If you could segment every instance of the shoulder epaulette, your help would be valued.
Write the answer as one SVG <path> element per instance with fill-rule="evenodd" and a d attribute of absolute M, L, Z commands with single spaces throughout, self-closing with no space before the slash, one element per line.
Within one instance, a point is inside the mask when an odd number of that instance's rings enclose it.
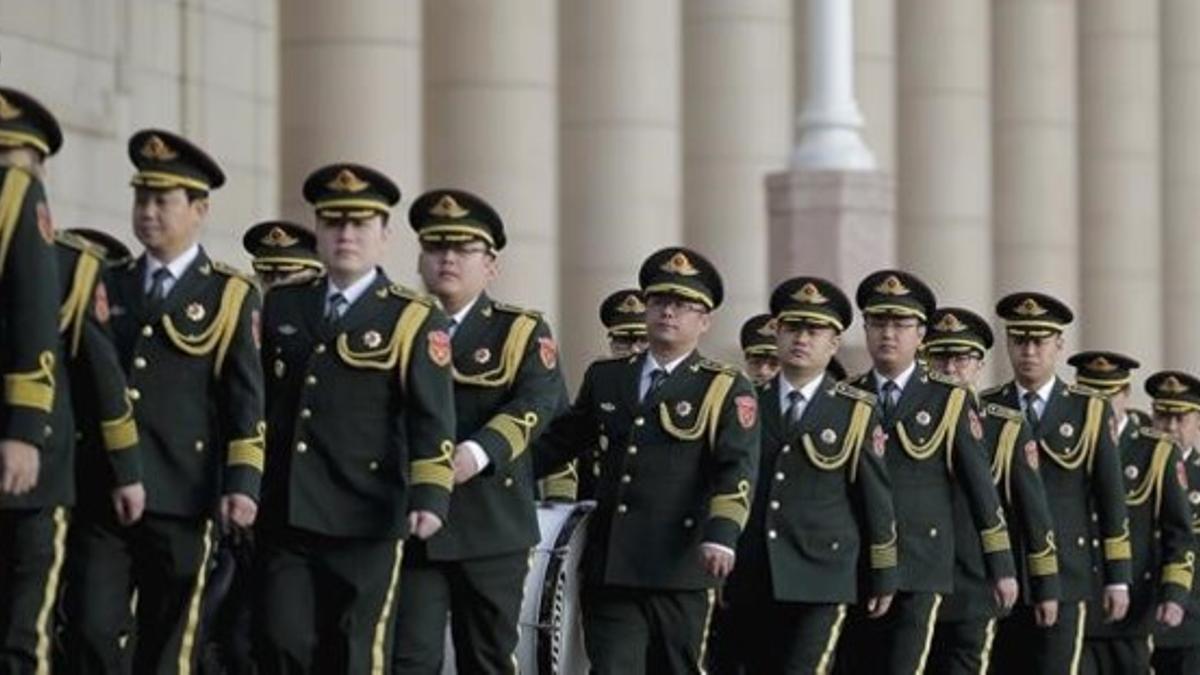
<path fill-rule="evenodd" d="M 985 407 L 986 415 L 1000 417 L 1009 421 L 1022 422 L 1024 417 L 1021 411 L 994 403 L 987 403 Z"/>
<path fill-rule="evenodd" d="M 538 319 L 542 319 L 542 313 L 534 310 L 506 303 L 496 301 L 492 301 L 492 306 L 495 310 L 513 314 L 527 315 Z"/>
<path fill-rule="evenodd" d="M 863 402 L 873 406 L 877 403 L 877 397 L 874 393 L 866 391 L 862 389 L 842 381 L 834 383 L 832 391 L 837 394 Z"/>
<path fill-rule="evenodd" d="M 432 297 L 409 287 L 394 283 L 388 286 L 387 291 L 390 294 L 404 299 L 432 306 L 435 304 Z"/>
<path fill-rule="evenodd" d="M 859 373 L 848 377 L 841 382 L 854 383 L 858 383 L 867 378 L 870 374 L 870 370 L 865 372 Z M 852 386 L 857 386 L 861 389 L 862 387 L 856 384 L 852 384 Z"/>
<path fill-rule="evenodd" d="M 1173 442 L 1174 439 L 1171 435 L 1153 427 L 1147 426 L 1142 426 L 1138 428 L 1139 435 L 1159 441 L 1168 440 Z"/>
<path fill-rule="evenodd" d="M 737 373 L 741 371 L 735 366 L 707 357 L 702 357 L 697 364 L 700 368 L 717 372 L 732 372 Z"/>
<path fill-rule="evenodd" d="M 104 258 L 104 250 L 95 244 L 82 237 L 70 232 L 63 231 L 59 231 L 55 233 L 55 242 L 65 246 L 86 253 L 90 254 L 102 259 Z"/>
<path fill-rule="evenodd" d="M 942 384 L 952 387 L 956 387 L 961 388 L 962 386 L 960 382 L 935 370 L 928 370 L 926 373 L 930 381 L 936 382 Z"/>
<path fill-rule="evenodd" d="M 979 394 L 980 398 L 984 398 L 1001 393 L 1008 385 L 1006 384 L 1001 384 L 989 388 L 984 390 Z"/>
<path fill-rule="evenodd" d="M 1101 392 L 1088 386 L 1075 383 L 1067 383 L 1066 386 L 1067 390 L 1072 393 L 1086 396 L 1103 398 L 1104 394 Z"/>
<path fill-rule="evenodd" d="M 1148 414 L 1140 410 L 1134 409 L 1128 409 L 1127 414 L 1137 427 L 1145 427 L 1150 418 Z"/>
<path fill-rule="evenodd" d="M 212 270 L 223 275 L 233 277 L 239 278 L 249 283 L 253 283 L 252 277 L 237 268 L 222 262 L 214 260 L 210 262 Z"/>

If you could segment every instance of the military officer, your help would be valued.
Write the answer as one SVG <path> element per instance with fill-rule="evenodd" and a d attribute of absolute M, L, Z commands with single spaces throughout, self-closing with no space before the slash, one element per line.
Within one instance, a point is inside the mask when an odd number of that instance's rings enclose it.
<path fill-rule="evenodd" d="M 869 617 L 885 615 L 898 582 L 896 531 L 890 481 L 884 456 L 886 441 L 875 407 L 875 395 L 837 381 L 825 371 L 853 317 L 850 301 L 833 283 L 816 277 L 797 277 L 784 282 L 771 295 L 771 316 L 776 327 L 780 373 L 757 387 L 762 419 L 761 456 L 754 500 L 746 530 L 738 544 L 737 564 L 725 589 L 727 634 L 748 673 L 825 673 L 831 665 L 848 607 L 863 597 Z M 867 573 L 861 586 L 857 573 L 860 558 Z"/>
<path fill-rule="evenodd" d="M 989 403 L 982 411 L 984 442 L 1007 521 L 1019 525 L 1011 533 L 1015 562 L 1020 570 L 1025 604 L 1032 606 L 1039 625 L 1053 625 L 1057 619 L 1059 585 L 1054 547 L 1053 522 L 1039 472 L 1038 448 L 1020 411 Z M 987 579 L 983 552 L 961 489 L 956 489 L 954 509 L 955 554 L 954 591 L 945 601 L 939 613 L 928 670 L 932 673 L 987 673 L 989 661 L 999 665 L 1004 656 L 993 658 L 992 651 L 1018 656 L 1027 649 L 1021 644 L 996 644 L 997 624 L 1005 618 L 994 602 Z M 985 319 L 967 309 L 944 306 L 934 311 L 922 348 L 930 367 L 974 392 L 995 337 Z M 1013 665 L 998 672 L 1022 672 Z M 973 394 L 972 405 L 979 405 Z"/>
<path fill-rule="evenodd" d="M 56 429 L 52 411 L 62 408 L 66 392 L 55 389 L 62 371 L 57 332 L 59 301 L 53 227 L 42 179 L 42 163 L 62 146 L 61 130 L 54 116 L 34 98 L 12 88 L 0 87 L 0 365 L 4 386 L 0 408 L 0 673 L 48 672 L 50 640 L 49 610 L 58 584 L 66 526 L 65 504 L 70 500 L 70 429 Z M 57 442 L 66 433 L 67 444 Z"/>
<path fill-rule="evenodd" d="M 254 524 L 263 462 L 262 376 L 258 353 L 259 298 L 252 282 L 232 268 L 210 259 L 197 241 L 209 204 L 209 193 L 224 184 L 224 174 L 214 160 L 188 140 L 166 131 L 151 129 L 136 132 L 129 141 L 129 154 L 134 166 L 133 232 L 146 251 L 122 267 L 109 269 L 105 281 L 116 344 L 128 379 L 135 420 L 140 433 L 143 480 L 147 494 L 145 514 L 136 527 L 123 529 L 107 509 L 77 513 L 73 549 L 81 564 L 72 566 L 66 603 L 74 635 L 67 649 L 77 672 L 119 672 L 123 658 L 120 635 L 130 608 L 130 590 L 137 590 L 134 672 L 176 672 L 194 668 L 197 623 L 216 528 L 242 530 Z"/>
<path fill-rule="evenodd" d="M 1090 597 L 1082 672 L 1096 675 L 1150 672 L 1150 634 L 1156 621 L 1170 627 L 1178 626 L 1184 616 L 1184 604 L 1191 589 L 1195 556 L 1191 528 L 1191 517 L 1186 499 L 1187 487 L 1186 469 L 1171 436 L 1151 427 L 1137 426 L 1132 414 L 1126 413 L 1133 371 L 1140 365 L 1135 359 L 1115 352 L 1087 351 L 1074 354 L 1067 362 L 1076 369 L 1076 381 L 1107 395 L 1114 411 L 1112 434 L 1117 440 L 1125 480 L 1132 558 L 1130 608 L 1124 619 L 1110 624 L 1095 618 L 1103 612 L 1093 604 L 1098 595 Z M 1161 377 L 1147 382 L 1156 386 L 1166 379 Z"/>
<path fill-rule="evenodd" d="M 386 672 L 404 537 L 430 538 L 445 520 L 450 498 L 454 421 L 447 319 L 429 297 L 391 283 L 379 268 L 390 233 L 387 216 L 401 195 L 392 181 L 378 171 L 357 164 L 337 163 L 317 169 L 304 181 L 303 194 L 316 210 L 316 247 L 329 275 L 277 285 L 267 296 L 264 311 L 263 368 L 267 374 L 268 466 L 264 481 L 259 543 L 261 597 L 259 666 L 264 673 Z"/>
<path fill-rule="evenodd" d="M 1193 536 L 1200 534 L 1200 378 L 1178 371 L 1165 371 L 1152 376 L 1154 387 L 1148 379 L 1145 388 L 1153 401 L 1153 416 L 1155 428 L 1170 434 L 1182 449 L 1182 457 L 1188 484 L 1187 499 Z M 1200 672 L 1200 590 L 1193 580 L 1192 591 L 1184 602 L 1185 616 L 1178 627 L 1158 626 L 1153 638 L 1152 667 L 1156 675 L 1182 675 Z"/>
<path fill-rule="evenodd" d="M 859 285 L 855 300 L 865 317 L 866 342 L 874 366 L 870 372 L 852 381 L 856 387 L 877 393 L 887 440 L 885 453 L 892 480 L 898 532 L 899 582 L 891 610 L 884 621 L 855 621 L 853 638 L 842 651 L 854 672 L 877 672 L 875 650 L 882 647 L 884 673 L 919 673 L 925 668 L 934 628 L 943 597 L 952 592 L 954 559 L 953 487 L 960 485 L 982 547 L 984 562 L 995 604 L 1005 611 L 1016 602 L 1018 591 L 1006 522 L 983 449 L 983 428 L 968 391 L 953 380 L 931 371 L 915 357 L 936 303 L 933 292 L 917 276 L 898 270 L 882 270 L 867 276 Z M 860 661 L 863 656 L 871 657 L 869 665 Z"/>
<path fill-rule="evenodd" d="M 776 324 L 771 314 L 758 314 L 746 320 L 740 329 L 740 341 L 746 372 L 755 385 L 760 385 L 773 379 L 779 371 L 780 363 L 776 353 Z"/>
<path fill-rule="evenodd" d="M 252 257 L 252 268 L 265 289 L 281 284 L 310 279 L 320 275 L 324 268 L 316 253 L 316 237 L 308 228 L 293 222 L 281 220 L 268 220 L 252 225 L 243 235 L 243 247 Z"/>
<path fill-rule="evenodd" d="M 644 301 L 638 289 L 622 289 L 607 296 L 602 303 L 599 311 L 601 321 L 605 328 L 610 348 L 610 354 L 615 357 L 627 356 L 644 351 L 647 345 Z"/>
<path fill-rule="evenodd" d="M 1036 661 L 1035 671 L 1049 675 L 1076 672 L 1080 660 L 1087 599 L 1092 592 L 1092 566 L 1100 567 L 1104 582 L 1102 606 L 1106 620 L 1121 620 L 1128 609 L 1131 555 L 1128 522 L 1118 454 L 1110 428 L 1112 411 L 1102 394 L 1093 389 L 1060 382 L 1054 371 L 1063 344 L 1062 331 L 1073 319 L 1073 313 L 1063 302 L 1042 293 L 1018 292 L 1003 297 L 996 305 L 996 312 L 1005 322 L 1008 355 L 1015 379 L 981 394 L 984 402 L 1021 410 L 1029 421 L 1039 448 L 1040 471 L 1054 519 L 1061 589 L 1058 621 L 1051 627 L 1038 627 L 1033 611 L 1021 607 L 1007 627 L 1012 629 L 1011 639 L 1021 642 Z M 1093 531 L 1102 548 L 1092 550 Z"/>
<path fill-rule="evenodd" d="M 448 612 L 458 672 L 483 673 L 511 672 L 518 639 L 518 621 L 530 548 L 539 540 L 530 445 L 568 398 L 557 362 L 557 348 L 546 321 L 536 312 L 496 301 L 485 292 L 499 272 L 498 254 L 506 244 L 504 225 L 496 211 L 480 197 L 462 190 L 436 189 L 419 196 L 409 210 L 409 221 L 421 244 L 418 269 L 427 290 L 437 297 L 449 316 L 457 423 L 453 459 L 456 486 L 445 528 L 426 542 L 414 542 L 404 559 L 404 582 L 399 595 L 394 673 L 440 673 Z"/>
<path fill-rule="evenodd" d="M 738 368 L 702 357 L 696 349 L 724 295 L 721 278 L 709 261 L 690 249 L 669 246 L 650 255 L 640 268 L 639 281 L 647 302 L 648 351 L 626 358 L 600 359 L 589 366 L 573 407 L 553 423 L 534 453 L 541 473 L 596 444 L 602 449 L 601 470 L 581 569 L 583 626 L 592 672 L 604 674 L 699 673 L 703 668 L 703 651 L 717 585 L 733 569 L 736 543 L 749 514 L 757 465 L 759 431 L 756 399 L 751 385 Z"/>

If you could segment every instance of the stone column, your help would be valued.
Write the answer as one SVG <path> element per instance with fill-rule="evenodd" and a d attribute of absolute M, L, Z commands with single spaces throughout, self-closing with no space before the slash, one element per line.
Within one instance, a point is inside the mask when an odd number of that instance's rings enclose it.
<path fill-rule="evenodd" d="M 388 174 L 400 186 L 404 200 L 392 215 L 393 232 L 386 266 L 392 278 L 410 284 L 415 278 L 415 239 L 407 234 L 406 207 L 421 187 L 422 128 L 421 4 L 419 0 L 358 0 L 346 3 L 317 0 L 288 0 L 279 3 L 281 8 L 282 176 L 280 187 L 283 215 L 311 225 L 312 209 L 302 200 L 301 184 L 311 170 L 331 161 L 348 160 L 369 164 Z"/>
<path fill-rule="evenodd" d="M 1196 345 L 1200 332 L 1200 236 L 1200 144 L 1200 131 L 1196 128 L 1200 115 L 1200 43 L 1195 36 L 1195 27 L 1200 25 L 1200 5 L 1192 0 L 1162 0 L 1162 23 L 1163 217 L 1163 252 L 1164 366 L 1194 373 L 1200 372 L 1200 348 Z"/>
<path fill-rule="evenodd" d="M 599 302 L 611 291 L 636 284 L 638 267 L 645 256 L 660 247 L 681 242 L 681 9 L 679 0 L 648 2 L 644 0 L 564 0 L 560 6 L 561 128 L 561 257 L 562 345 L 569 377 L 577 382 L 587 361 L 608 352 L 598 315 Z"/>
<path fill-rule="evenodd" d="M 767 216 L 761 184 L 767 173 L 785 168 L 792 135 L 792 79 L 791 0 L 692 0 L 684 6 L 683 44 L 684 234 L 688 244 L 709 255 L 724 277 L 725 301 L 705 342 L 705 351 L 724 358 L 740 358 L 738 331 L 744 318 L 768 310 Z"/>
<path fill-rule="evenodd" d="M 1142 361 L 1144 373 L 1158 368 L 1162 362 L 1162 214 L 1160 192 L 1159 3 L 1116 0 L 1091 0 L 1079 4 L 1080 66 L 1080 136 L 1082 232 L 1082 299 L 1080 316 L 1085 347 L 1126 352 Z"/>
<path fill-rule="evenodd" d="M 490 0 L 434 0 L 425 3 L 425 174 L 427 186 L 461 187 L 478 193 L 496 208 L 505 222 L 508 244 L 501 256 L 501 274 L 492 291 L 497 298 L 558 315 L 558 194 L 557 3 L 553 0 L 523 0 L 517 3 L 497 3 Z"/>

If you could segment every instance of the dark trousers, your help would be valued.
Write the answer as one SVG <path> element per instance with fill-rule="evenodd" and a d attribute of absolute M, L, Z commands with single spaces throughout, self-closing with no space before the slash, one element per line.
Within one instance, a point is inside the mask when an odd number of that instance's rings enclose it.
<path fill-rule="evenodd" d="M 364 539 L 326 536 L 288 528 L 276 533 L 260 533 L 258 540 L 259 599 L 254 623 L 261 633 L 255 649 L 260 673 L 267 675 L 279 673 L 385 673 L 390 654 L 396 592 L 400 582 L 403 541 L 398 539 Z"/>
<path fill-rule="evenodd" d="M 1085 602 L 1060 602 L 1057 624 L 1049 628 L 1040 628 L 1036 625 L 1032 606 L 1020 605 L 1009 618 L 1000 623 L 993 655 L 993 673 L 1028 672 L 1049 675 L 1076 675 L 1081 665 L 1086 609 Z"/>
<path fill-rule="evenodd" d="M 1154 648 L 1151 659 L 1154 675 L 1191 675 L 1200 672 L 1200 646 L 1173 648 Z"/>
<path fill-rule="evenodd" d="M 584 639 L 592 673 L 599 675 L 674 675 L 703 673 L 704 653 L 715 597 L 715 591 L 659 591 L 640 589 L 604 587 L 584 588 L 582 600 Z"/>
<path fill-rule="evenodd" d="M 933 593 L 900 592 L 896 594 L 888 613 L 879 619 L 870 619 L 860 612 L 855 614 L 839 647 L 836 673 L 858 675 L 877 675 L 881 673 L 896 675 L 919 675 L 924 672 L 931 648 L 937 613 L 941 603 L 941 595 Z"/>
<path fill-rule="evenodd" d="M 725 630 L 720 639 L 721 648 L 732 657 L 726 662 L 748 674 L 781 675 L 821 673 L 831 672 L 839 639 L 847 617 L 847 606 L 843 604 L 806 603 L 763 601 L 734 605 L 723 610 Z"/>
<path fill-rule="evenodd" d="M 134 527 L 123 528 L 116 524 L 110 509 L 98 509 L 96 514 L 82 512 L 71 532 L 68 554 L 68 583 L 65 596 L 67 664 L 63 671 L 74 673 L 122 673 L 128 660 L 123 648 L 130 622 L 131 591 L 135 591 L 133 672 L 159 675 L 195 669 L 198 654 L 198 631 L 208 566 L 214 543 L 213 522 L 206 519 L 191 519 L 148 514 Z"/>
<path fill-rule="evenodd" d="M 393 659 L 393 675 L 440 675 L 444 657 L 447 617 L 449 613 L 457 672 L 484 675 L 515 672 L 516 666 L 515 653 L 519 637 L 518 623 L 525 581 L 530 562 L 529 551 L 458 561 L 431 561 L 421 555 L 411 556 L 404 568 L 405 580 L 400 589 L 395 634 L 396 647 Z"/>
<path fill-rule="evenodd" d="M 1084 643 L 1081 672 L 1085 675 L 1147 675 L 1150 671 L 1150 645 L 1148 636 L 1143 635 L 1139 637 L 1119 638 L 1086 638 Z"/>
<path fill-rule="evenodd" d="M 50 672 L 52 620 L 65 553 L 67 532 L 66 509 L 59 507 L 44 509 L 0 510 L 0 674 L 14 675 Z"/>
<path fill-rule="evenodd" d="M 981 675 L 988 672 L 997 623 L 996 618 L 980 618 L 971 620 L 939 622 L 936 626 L 930 655 L 926 671 L 931 675 Z"/>

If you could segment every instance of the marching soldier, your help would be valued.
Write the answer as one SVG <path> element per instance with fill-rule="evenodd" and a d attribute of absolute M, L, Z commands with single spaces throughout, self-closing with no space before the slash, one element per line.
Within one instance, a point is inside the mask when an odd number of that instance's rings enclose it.
<path fill-rule="evenodd" d="M 709 360 L 697 352 L 698 341 L 711 325 L 711 314 L 724 298 L 718 271 L 701 255 L 680 246 L 655 251 L 642 265 L 638 279 L 646 298 L 649 350 L 629 358 L 599 359 L 589 367 L 572 409 L 555 420 L 534 453 L 541 473 L 598 443 L 603 464 L 581 569 L 584 641 L 594 674 L 702 673 L 704 646 L 715 598 L 715 586 L 733 570 L 737 540 L 748 517 L 757 465 L 759 432 L 756 397 L 748 380 L 735 367 Z"/>
<path fill-rule="evenodd" d="M 776 324 L 771 314 L 758 314 L 743 322 L 740 332 L 740 343 L 745 364 L 745 371 L 756 386 L 766 383 L 775 377 L 781 366 L 776 354 Z"/>
<path fill-rule="evenodd" d="M 1036 662 L 1032 670 L 1049 675 L 1075 672 L 1081 656 L 1083 628 L 1086 617 L 1085 601 L 1092 593 L 1092 567 L 1100 567 L 1104 581 L 1103 612 L 1107 621 L 1119 621 L 1128 609 L 1131 555 L 1128 520 L 1118 454 L 1111 429 L 1112 411 L 1100 392 L 1059 381 L 1054 371 L 1063 344 L 1062 331 L 1074 318 L 1066 304 L 1044 294 L 1019 291 L 998 301 L 995 312 L 1005 321 L 1008 353 L 1015 379 L 982 393 L 983 402 L 1021 410 L 1028 420 L 1040 449 L 1040 470 L 1053 517 L 1061 590 L 1058 621 L 1050 627 L 1039 627 L 1032 608 L 1021 607 L 1005 627 L 1011 634 L 1000 638 L 1025 645 L 1024 649 Z M 1091 543 L 1096 529 L 1101 550 L 1093 550 Z"/>
<path fill-rule="evenodd" d="M 72 566 L 66 602 L 74 636 L 67 650 L 76 672 L 120 672 L 124 659 L 120 637 L 130 610 L 130 591 L 137 590 L 134 672 L 184 672 L 194 667 L 197 623 L 216 529 L 247 529 L 254 523 L 263 461 L 262 379 L 257 347 L 259 299 L 252 282 L 228 266 L 210 260 L 198 242 L 201 225 L 209 210 L 208 193 L 224 184 L 224 173 L 208 155 L 186 140 L 169 132 L 151 129 L 135 133 L 129 141 L 129 155 L 137 170 L 133 177 L 133 230 L 146 252 L 123 267 L 109 269 L 105 285 L 110 298 L 111 327 L 129 383 L 134 418 L 140 433 L 142 468 L 147 497 L 145 515 L 135 527 L 124 529 L 108 509 L 77 513 L 73 551 L 81 564 Z"/>
<path fill-rule="evenodd" d="M 449 332 L 457 423 L 453 456 L 455 487 L 445 528 L 429 540 L 414 542 L 404 559 L 405 582 L 399 591 L 394 674 L 438 674 L 442 666 L 447 618 L 449 612 L 458 672 L 487 674 L 512 671 L 518 639 L 518 619 L 531 547 L 539 540 L 530 445 L 566 400 L 565 386 L 557 364 L 557 348 L 546 322 L 538 313 L 493 300 L 485 291 L 499 271 L 497 256 L 507 243 L 501 217 L 483 199 L 461 190 L 439 189 L 422 194 L 409 209 L 409 221 L 420 241 L 419 271 L 427 290 L 437 297 L 451 318 Z"/>
<path fill-rule="evenodd" d="M 263 367 L 267 374 L 268 455 L 259 543 L 262 603 L 257 625 L 264 629 L 258 661 L 263 673 L 385 673 L 405 536 L 427 539 L 442 527 L 451 497 L 454 415 L 446 318 L 430 298 L 391 283 L 379 268 L 389 236 L 388 214 L 401 195 L 385 175 L 361 165 L 338 163 L 314 171 L 304 183 L 304 196 L 316 208 L 318 252 L 328 271 L 327 277 L 276 286 L 267 296 L 264 313 Z"/>
<path fill-rule="evenodd" d="M 1133 370 L 1140 365 L 1135 359 L 1113 352 L 1090 351 L 1074 354 L 1067 362 L 1076 368 L 1076 381 L 1107 396 L 1113 408 L 1113 427 L 1108 431 L 1116 438 L 1124 473 L 1132 555 L 1132 567 L 1129 610 L 1124 619 L 1109 624 L 1098 619 L 1100 608 L 1089 606 L 1082 672 L 1097 675 L 1150 672 L 1150 635 L 1156 622 L 1169 627 L 1178 626 L 1184 617 L 1184 605 L 1192 586 L 1195 558 L 1190 513 L 1186 498 L 1187 486 L 1186 468 L 1170 435 L 1150 427 L 1138 425 L 1133 413 L 1127 411 Z M 1169 376 L 1159 376 L 1146 382 L 1151 391 L 1163 384 Z"/>
<path fill-rule="evenodd" d="M 984 444 L 1008 523 L 1019 525 L 1012 533 L 1014 556 L 1022 580 L 1024 604 L 1031 605 L 1039 626 L 1053 625 L 1057 619 L 1059 584 L 1054 546 L 1053 521 L 1039 472 L 1038 448 L 1020 411 L 989 403 L 983 410 Z M 1000 665 L 1003 654 L 993 657 L 991 652 L 1024 652 L 1025 644 L 994 644 L 998 623 L 1006 619 L 995 603 L 986 576 L 984 555 L 961 489 L 956 489 L 954 509 L 955 554 L 954 591 L 945 601 L 939 613 L 928 671 L 932 673 L 962 674 L 986 672 L 990 661 Z M 948 307 L 935 310 L 922 348 L 931 368 L 973 391 L 995 338 L 985 319 L 967 309 Z M 1022 672 L 1011 666 L 997 672 Z M 979 405 L 973 394 L 971 405 Z"/>
<path fill-rule="evenodd" d="M 884 457 L 886 440 L 875 409 L 875 396 L 835 380 L 825 371 L 854 315 L 848 298 L 833 283 L 814 277 L 798 277 L 782 283 L 771 296 L 771 313 L 776 324 L 780 374 L 756 388 L 762 411 L 761 458 L 754 500 L 746 530 L 739 543 L 737 565 L 725 589 L 726 638 L 749 673 L 823 673 L 830 668 L 848 607 L 864 597 L 867 614 L 875 619 L 887 613 L 897 582 L 896 524 L 892 504 L 891 485 Z M 857 572 L 860 559 L 868 572 L 861 587 Z"/>
<path fill-rule="evenodd" d="M 265 290 L 275 286 L 312 279 L 322 273 L 323 266 L 316 253 L 316 236 L 307 227 L 287 221 L 272 220 L 258 223 L 249 228 L 243 235 L 243 247 L 252 257 L 252 267 Z"/>
<path fill-rule="evenodd" d="M 54 116 L 32 97 L 13 89 L 0 87 L 0 370 L 4 385 L 0 410 L 0 672 L 23 673 L 48 672 L 51 629 L 49 618 L 63 560 L 62 545 L 66 531 L 66 505 L 71 498 L 70 428 L 56 427 L 67 393 L 55 389 L 63 373 L 57 336 L 59 303 L 53 227 L 42 181 L 42 163 L 62 146 L 61 130 Z"/>
<path fill-rule="evenodd" d="M 617 357 L 628 356 L 644 351 L 647 345 L 644 301 L 638 289 L 622 289 L 607 296 L 601 305 L 599 312 L 601 321 L 605 328 L 612 356 Z"/>
<path fill-rule="evenodd" d="M 1188 482 L 1187 499 L 1193 535 L 1200 534 L 1200 379 L 1178 371 L 1167 371 L 1154 375 L 1145 385 L 1146 392 L 1153 398 L 1153 416 L 1155 428 L 1170 434 L 1182 449 L 1182 459 Z M 1188 675 L 1200 672 L 1200 591 L 1193 579 L 1192 591 L 1184 602 L 1185 616 L 1178 627 L 1158 626 L 1153 638 L 1152 667 L 1156 675 Z"/>
<path fill-rule="evenodd" d="M 870 275 L 859 285 L 856 300 L 865 317 L 867 345 L 874 369 L 851 383 L 856 387 L 877 393 L 887 440 L 885 453 L 892 480 L 898 533 L 899 576 L 898 591 L 885 620 L 854 622 L 854 638 L 842 652 L 853 672 L 876 672 L 877 655 L 868 650 L 883 649 L 884 673 L 921 673 L 928 658 L 933 631 L 944 596 L 952 592 L 955 550 L 953 512 L 954 486 L 960 486 L 979 540 L 994 601 L 1001 611 L 1011 608 L 1019 595 L 1006 523 L 983 447 L 983 427 L 967 389 L 916 361 L 917 351 L 936 303 L 932 292 L 920 279 L 903 271 L 883 270 Z"/>

